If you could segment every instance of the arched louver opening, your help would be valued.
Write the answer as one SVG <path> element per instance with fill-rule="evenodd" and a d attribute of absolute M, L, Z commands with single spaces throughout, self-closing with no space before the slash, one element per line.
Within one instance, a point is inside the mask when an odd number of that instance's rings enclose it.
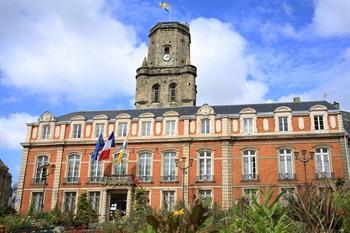
<path fill-rule="evenodd" d="M 172 102 L 176 101 L 176 85 L 177 87 L 176 83 L 171 83 L 169 86 L 169 96 L 170 102 Z"/>

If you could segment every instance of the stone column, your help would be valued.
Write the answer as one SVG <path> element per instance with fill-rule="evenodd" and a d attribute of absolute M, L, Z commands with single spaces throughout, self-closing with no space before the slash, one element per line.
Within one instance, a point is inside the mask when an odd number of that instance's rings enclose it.
<path fill-rule="evenodd" d="M 184 179 L 184 190 L 182 190 L 184 193 L 184 202 L 187 207 L 188 205 L 188 194 L 189 176 L 189 169 L 192 169 L 190 168 L 185 172 Z M 186 167 L 189 165 L 190 149 L 190 144 L 188 143 L 183 143 L 183 156 L 186 156 L 185 168 Z"/>
<path fill-rule="evenodd" d="M 23 150 L 22 155 L 21 168 L 19 176 L 18 186 L 16 194 L 15 207 L 16 211 L 19 212 L 20 212 L 22 197 L 23 192 L 25 175 L 26 171 L 27 159 L 28 159 L 29 149 L 28 147 L 24 147 Z"/>
<path fill-rule="evenodd" d="M 133 203 L 133 197 L 132 188 L 129 188 L 127 192 L 127 198 L 126 213 L 128 215 L 130 215 L 132 206 L 133 205 L 132 201 Z"/>
<path fill-rule="evenodd" d="M 222 144 L 222 207 L 223 209 L 227 209 L 231 207 L 233 202 L 232 198 L 232 162 L 231 147 L 231 143 L 228 141 L 223 141 Z"/>
<path fill-rule="evenodd" d="M 100 217 L 99 221 L 102 222 L 104 222 L 109 219 L 107 216 L 107 211 L 108 201 L 107 194 L 108 196 L 107 190 L 101 190 L 101 202 Z"/>
<path fill-rule="evenodd" d="M 53 209 L 58 201 L 59 187 L 61 172 L 61 167 L 63 152 L 63 146 L 58 146 L 57 149 L 56 155 L 55 170 L 53 174 L 50 175 L 54 175 L 53 182 L 52 198 L 51 209 Z"/>

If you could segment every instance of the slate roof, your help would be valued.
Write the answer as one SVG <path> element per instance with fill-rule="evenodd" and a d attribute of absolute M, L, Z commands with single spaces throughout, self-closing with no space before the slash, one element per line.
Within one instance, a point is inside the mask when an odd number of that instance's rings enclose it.
<path fill-rule="evenodd" d="M 349 134 L 350 136 L 350 112 L 341 111 L 343 112 L 341 112 L 343 120 L 343 124 L 344 128 L 348 135 Z"/>
<path fill-rule="evenodd" d="M 311 101 L 309 102 L 298 102 L 276 103 L 253 104 L 237 105 L 227 105 L 211 106 L 214 110 L 216 114 L 221 115 L 229 115 L 238 114 L 242 110 L 246 108 L 251 108 L 255 109 L 259 113 L 271 113 L 277 108 L 281 106 L 286 106 L 292 109 L 293 112 L 304 111 L 308 111 L 312 106 L 317 105 L 324 105 L 329 110 L 339 110 L 327 101 Z M 157 117 L 161 117 L 165 113 L 169 111 L 174 111 L 178 112 L 182 116 L 194 116 L 198 110 L 202 106 L 197 106 L 195 107 L 185 107 L 165 108 L 143 109 L 116 110 L 98 111 L 81 111 L 69 113 L 55 118 L 59 121 L 69 121 L 73 116 L 80 115 L 84 117 L 88 120 L 92 120 L 95 116 L 103 114 L 107 116 L 110 119 L 114 119 L 117 115 L 125 113 L 130 115 L 133 118 L 138 118 L 141 114 L 151 112 Z"/>

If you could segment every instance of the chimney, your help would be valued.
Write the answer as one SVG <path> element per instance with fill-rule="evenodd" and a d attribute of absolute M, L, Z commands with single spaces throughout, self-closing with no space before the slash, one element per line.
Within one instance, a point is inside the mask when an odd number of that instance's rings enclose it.
<path fill-rule="evenodd" d="M 293 100 L 294 103 L 300 103 L 301 101 L 300 97 L 298 96 L 296 97 L 294 97 Z"/>
<path fill-rule="evenodd" d="M 332 106 L 339 110 L 340 109 L 340 105 L 339 102 L 334 101 L 332 105 L 334 105 Z"/>

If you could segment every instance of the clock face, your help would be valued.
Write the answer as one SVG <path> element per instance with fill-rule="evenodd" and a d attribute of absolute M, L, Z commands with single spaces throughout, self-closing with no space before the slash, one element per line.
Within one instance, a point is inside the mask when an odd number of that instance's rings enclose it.
<path fill-rule="evenodd" d="M 169 61 L 171 58 L 170 54 L 164 54 L 163 57 L 164 62 L 165 61 Z"/>

